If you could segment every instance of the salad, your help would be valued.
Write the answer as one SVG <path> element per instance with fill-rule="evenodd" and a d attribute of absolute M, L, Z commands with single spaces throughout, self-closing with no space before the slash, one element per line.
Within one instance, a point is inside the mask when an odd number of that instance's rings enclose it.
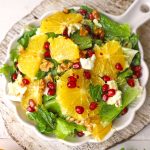
<path fill-rule="evenodd" d="M 39 26 L 30 25 L 26 27 L 23 34 L 13 46 L 10 52 L 10 59 L 0 68 L 0 73 L 3 73 L 8 81 L 7 87 L 7 91 L 9 99 L 18 102 L 28 118 L 33 122 L 39 132 L 48 136 L 54 136 L 66 140 L 71 137 L 79 138 L 85 136 L 91 136 L 97 140 L 101 140 L 111 131 L 114 120 L 128 112 L 128 105 L 134 101 L 141 94 L 142 90 L 139 80 L 141 76 L 141 69 L 140 54 L 138 46 L 138 37 L 136 34 L 132 33 L 129 25 L 117 23 L 96 10 L 93 9 L 86 6 L 82 6 L 78 9 L 70 9 L 64 8 L 63 12 L 58 12 L 51 14 L 43 19 Z"/>

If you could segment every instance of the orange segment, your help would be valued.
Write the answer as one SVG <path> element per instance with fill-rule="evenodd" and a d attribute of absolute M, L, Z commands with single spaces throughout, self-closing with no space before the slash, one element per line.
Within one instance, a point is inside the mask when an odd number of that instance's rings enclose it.
<path fill-rule="evenodd" d="M 40 34 L 42 35 L 37 35 L 33 36 L 30 40 L 27 49 L 26 47 L 26 51 L 28 51 L 39 54 L 42 53 L 44 53 L 45 49 L 44 51 L 44 44 L 47 40 L 48 38 L 46 34 Z"/>
<path fill-rule="evenodd" d="M 73 69 L 69 70 L 63 75 L 61 77 L 58 81 L 57 84 L 57 100 L 61 107 L 63 113 L 69 116 L 71 116 L 78 120 L 82 120 L 88 117 L 89 109 L 89 105 L 92 100 L 89 95 L 89 92 L 88 92 L 90 81 L 84 78 L 83 74 L 83 70 L 71 70 Z M 79 87 L 73 88 L 69 88 L 67 87 L 68 77 L 73 75 L 74 74 L 79 76 L 79 78 L 77 81 L 77 86 Z M 77 106 L 81 106 L 84 107 L 84 113 L 82 114 L 78 114 L 75 110 L 76 105 Z"/>
<path fill-rule="evenodd" d="M 77 45 L 73 43 L 73 41 L 68 38 L 66 39 L 65 37 L 61 36 L 60 36 L 56 38 L 51 38 L 48 40 L 50 43 L 51 57 L 55 59 L 59 62 L 62 62 L 64 60 L 75 60 L 79 58 L 79 50 Z"/>
<path fill-rule="evenodd" d="M 43 19 L 41 23 L 40 31 L 44 33 L 50 32 L 54 32 L 56 34 L 62 34 L 64 29 L 66 29 L 64 28 L 70 24 L 78 23 L 82 21 L 82 16 L 80 14 L 76 14 L 72 13 L 66 14 L 62 12 L 58 12 L 56 13 L 55 13 Z"/>
<path fill-rule="evenodd" d="M 18 60 L 18 66 L 19 70 L 29 78 L 32 79 L 34 78 L 39 69 L 39 68 L 42 58 L 40 58 L 38 54 L 27 52 L 25 51 L 21 53 Z"/>
<path fill-rule="evenodd" d="M 38 80 L 34 81 L 30 81 L 32 82 L 28 85 L 27 90 L 24 95 L 21 103 L 22 106 L 25 110 L 28 106 L 29 100 L 32 99 L 33 99 L 37 106 L 42 104 L 42 97 L 43 93 L 40 89 L 40 81 Z"/>
<path fill-rule="evenodd" d="M 95 65 L 92 72 L 93 74 L 101 77 L 105 75 L 107 75 L 114 79 L 116 78 L 118 71 L 115 67 L 116 64 L 119 63 L 122 65 L 123 69 L 125 69 L 125 57 L 122 50 L 121 46 L 119 42 L 112 40 L 114 41 L 111 41 L 107 42 L 104 46 L 100 47 L 96 45 L 94 48 L 96 57 Z"/>

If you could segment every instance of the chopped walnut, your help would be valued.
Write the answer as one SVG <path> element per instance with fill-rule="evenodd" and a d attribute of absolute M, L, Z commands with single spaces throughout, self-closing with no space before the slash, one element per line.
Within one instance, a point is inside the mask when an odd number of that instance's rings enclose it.
<path fill-rule="evenodd" d="M 94 34 L 100 38 L 101 39 L 103 39 L 105 34 L 103 29 L 101 28 L 97 28 L 95 29 L 94 30 Z"/>
<path fill-rule="evenodd" d="M 64 8 L 63 12 L 66 14 L 70 13 L 68 12 L 70 11 L 66 8 Z"/>
<path fill-rule="evenodd" d="M 44 79 L 42 79 L 38 82 L 41 82 L 39 84 L 41 92 L 42 90 L 43 92 L 46 86 L 46 83 Z"/>
<path fill-rule="evenodd" d="M 86 58 L 87 52 L 88 51 L 82 51 L 84 50 L 80 51 L 79 56 L 80 54 L 80 58 Z"/>
<path fill-rule="evenodd" d="M 100 16 L 98 11 L 94 10 L 93 9 L 92 15 L 93 15 L 95 19 L 99 19 Z"/>
<path fill-rule="evenodd" d="M 52 78 L 51 74 L 49 74 L 45 77 L 45 81 L 48 82 L 50 81 L 53 82 L 53 78 Z"/>
<path fill-rule="evenodd" d="M 58 66 L 57 71 L 59 73 L 63 72 L 67 70 L 72 66 L 72 62 L 68 62 L 67 64 L 63 63 Z"/>
<path fill-rule="evenodd" d="M 80 30 L 80 36 L 85 36 L 89 33 L 88 32 L 85 28 L 81 27 Z"/>
<path fill-rule="evenodd" d="M 40 67 L 41 71 L 48 72 L 49 70 L 49 69 L 54 67 L 54 64 L 53 63 L 48 61 L 44 59 L 43 59 L 41 64 Z"/>

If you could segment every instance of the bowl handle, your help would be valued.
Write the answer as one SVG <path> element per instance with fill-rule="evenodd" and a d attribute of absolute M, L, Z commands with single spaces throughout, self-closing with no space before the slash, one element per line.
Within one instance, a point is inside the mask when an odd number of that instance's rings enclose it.
<path fill-rule="evenodd" d="M 118 22 L 122 23 L 126 23 L 131 25 L 133 31 L 136 32 L 137 28 L 150 19 L 150 0 L 135 0 L 127 10 L 122 15 L 118 16 L 111 15 L 107 14 L 109 17 Z"/>

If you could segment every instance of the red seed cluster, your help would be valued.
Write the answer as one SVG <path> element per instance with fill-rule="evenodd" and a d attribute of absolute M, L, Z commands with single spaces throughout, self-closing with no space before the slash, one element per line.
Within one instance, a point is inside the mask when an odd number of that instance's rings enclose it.
<path fill-rule="evenodd" d="M 85 136 L 84 135 L 83 131 L 78 131 L 77 134 L 78 138 L 79 137 Z"/>
<path fill-rule="evenodd" d="M 80 62 L 77 62 L 73 63 L 73 67 L 72 65 L 73 69 L 80 69 L 81 67 L 81 66 Z"/>
<path fill-rule="evenodd" d="M 87 14 L 87 11 L 83 9 L 81 9 L 80 8 L 79 13 L 84 16 Z"/>
<path fill-rule="evenodd" d="M 91 49 L 87 51 L 87 57 L 91 57 L 95 54 L 94 51 L 92 51 Z"/>
<path fill-rule="evenodd" d="M 63 37 L 64 35 L 67 39 L 69 37 L 68 32 L 68 28 L 66 27 L 63 32 Z"/>
<path fill-rule="evenodd" d="M 50 58 L 51 57 L 50 50 L 50 43 L 49 42 L 45 42 L 44 44 L 44 48 L 46 51 L 44 54 L 45 59 L 46 58 Z"/>
<path fill-rule="evenodd" d="M 91 74 L 89 70 L 84 70 L 84 77 L 87 79 L 91 79 Z"/>
<path fill-rule="evenodd" d="M 78 114 L 83 114 L 84 110 L 84 107 L 80 106 L 76 106 L 75 109 Z"/>
<path fill-rule="evenodd" d="M 126 107 L 122 110 L 121 115 L 125 115 L 128 111 L 128 108 Z"/>
<path fill-rule="evenodd" d="M 56 93 L 56 84 L 54 82 L 50 82 L 50 80 L 47 84 L 47 86 L 49 89 L 47 94 L 51 96 L 55 95 Z"/>
<path fill-rule="evenodd" d="M 91 102 L 89 108 L 91 110 L 95 110 L 97 108 L 98 104 L 95 102 Z"/>
<path fill-rule="evenodd" d="M 30 99 L 29 102 L 29 106 L 27 107 L 27 111 L 30 112 L 35 112 L 36 108 L 35 110 L 36 104 L 33 99 Z"/>
<path fill-rule="evenodd" d="M 136 86 L 135 85 L 135 82 L 133 78 L 128 78 L 127 81 L 128 85 L 132 87 Z"/>
<path fill-rule="evenodd" d="M 115 66 L 115 67 L 118 71 L 122 71 L 123 69 L 122 65 L 119 63 L 118 62 Z"/>
<path fill-rule="evenodd" d="M 138 78 L 140 78 L 142 74 L 142 67 L 139 65 L 135 66 L 132 67 L 132 68 L 134 75 Z"/>
<path fill-rule="evenodd" d="M 101 78 L 106 82 L 111 80 L 111 78 L 109 76 L 105 75 Z"/>
<path fill-rule="evenodd" d="M 18 74 L 17 73 L 13 73 L 11 79 L 12 77 L 12 79 L 14 82 L 17 78 Z"/>
<path fill-rule="evenodd" d="M 30 83 L 30 81 L 28 79 L 24 78 L 22 80 L 23 85 L 29 85 Z"/>
<path fill-rule="evenodd" d="M 77 86 L 77 77 L 74 76 L 76 75 L 73 75 L 68 77 L 67 87 L 70 88 L 76 88 Z"/>

